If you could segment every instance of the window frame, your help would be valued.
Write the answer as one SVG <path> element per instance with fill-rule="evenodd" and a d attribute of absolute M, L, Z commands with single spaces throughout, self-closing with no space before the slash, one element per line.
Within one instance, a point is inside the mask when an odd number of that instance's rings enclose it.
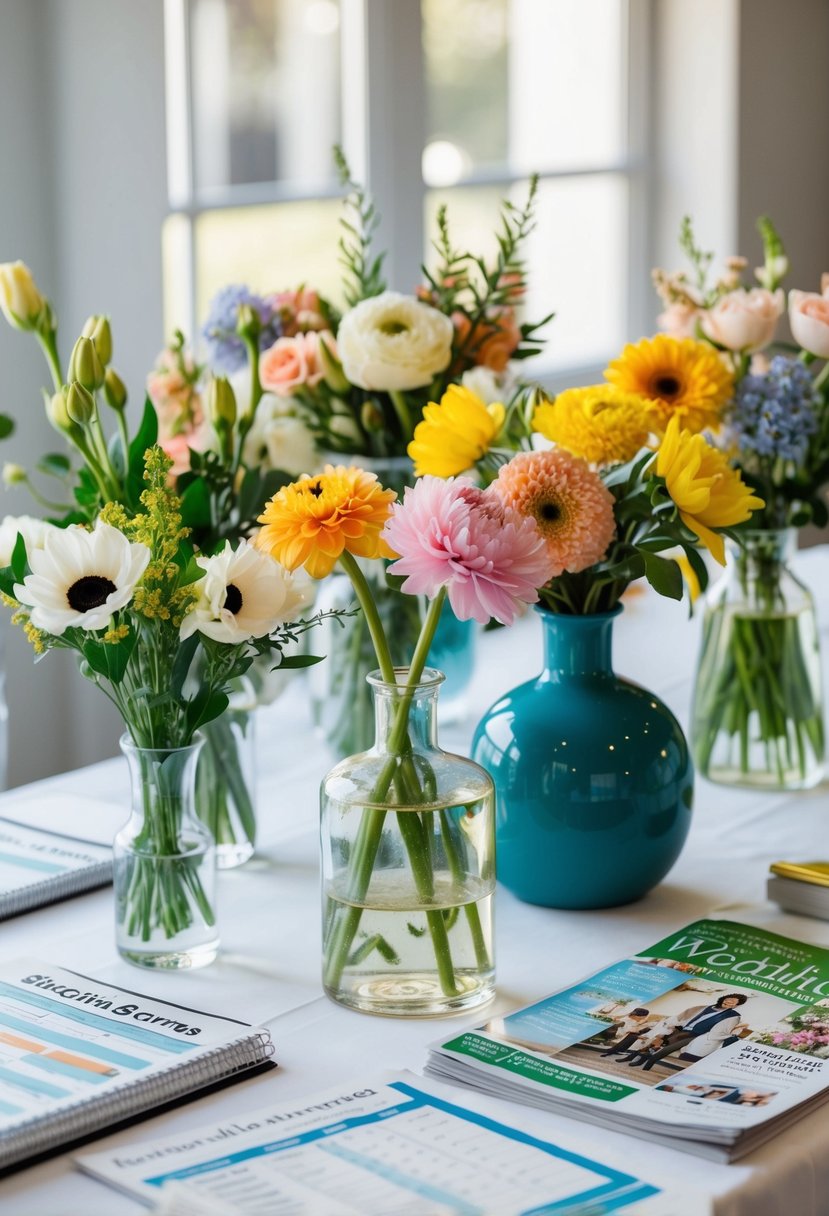
<path fill-rule="evenodd" d="M 355 177 L 365 183 L 381 217 L 377 246 L 386 250 L 386 276 L 393 285 L 419 282 L 425 241 L 424 214 L 428 187 L 422 176 L 421 156 L 426 134 L 426 89 L 419 3 L 390 3 L 386 0 L 340 0 L 342 143 Z M 187 314 L 180 323 L 184 332 L 197 336 L 197 220 L 209 211 L 342 197 L 343 191 L 334 183 L 266 182 L 207 189 L 196 187 L 194 151 L 192 0 L 164 0 L 169 215 L 181 215 L 187 222 L 186 254 L 180 272 L 186 277 Z M 631 335 L 649 331 L 653 309 L 647 268 L 651 265 L 654 198 L 650 81 L 653 0 L 617 0 L 623 7 L 623 72 L 621 104 L 626 108 L 626 154 L 621 158 L 583 166 L 539 171 L 540 182 L 611 175 L 624 180 L 627 188 L 625 287 L 626 328 Z M 604 362 L 548 369 L 539 366 L 537 377 L 550 391 L 600 378 Z M 506 166 L 471 171 L 452 186 L 496 186 L 507 190 L 527 176 Z"/>

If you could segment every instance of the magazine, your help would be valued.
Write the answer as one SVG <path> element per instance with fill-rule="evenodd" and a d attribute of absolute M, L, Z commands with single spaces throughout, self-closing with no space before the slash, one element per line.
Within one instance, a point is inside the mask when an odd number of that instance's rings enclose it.
<path fill-rule="evenodd" d="M 427 1075 L 650 1139 L 718 1160 L 736 1160 L 829 1098 L 829 950 L 728 920 L 707 919 L 678 930 L 652 947 L 532 1005 L 436 1044 L 430 1050 Z"/>

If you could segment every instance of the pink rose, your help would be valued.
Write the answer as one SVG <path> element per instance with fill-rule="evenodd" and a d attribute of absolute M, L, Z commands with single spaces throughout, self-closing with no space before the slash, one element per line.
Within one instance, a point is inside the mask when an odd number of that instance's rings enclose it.
<path fill-rule="evenodd" d="M 160 440 L 160 445 L 166 454 L 173 462 L 169 476 L 172 481 L 190 469 L 190 459 L 189 450 L 203 451 L 207 448 L 210 436 L 209 428 L 203 423 L 189 431 L 176 434 Z"/>
<path fill-rule="evenodd" d="M 268 302 L 279 316 L 283 336 L 292 337 L 299 332 L 318 331 L 326 328 L 326 322 L 321 313 L 321 305 L 319 293 L 312 289 L 303 288 L 295 290 L 288 290 L 276 293 L 269 298 Z"/>
<path fill-rule="evenodd" d="M 660 332 L 678 340 L 696 337 L 696 323 L 701 314 L 701 310 L 693 305 L 682 301 L 676 301 L 669 304 L 663 312 L 657 317 L 657 325 Z"/>
<path fill-rule="evenodd" d="M 822 282 L 823 295 L 793 290 L 789 292 L 789 321 L 795 341 L 806 351 L 820 358 L 829 358 L 829 283 L 824 275 Z"/>
<path fill-rule="evenodd" d="M 320 335 L 314 331 L 279 338 L 270 348 L 261 354 L 259 365 L 260 379 L 264 390 L 280 396 L 290 396 L 301 386 L 313 387 L 322 379 L 323 373 L 319 355 Z"/>
<path fill-rule="evenodd" d="M 764 288 L 755 288 L 748 290 L 738 289 L 721 296 L 714 306 L 702 315 L 701 324 L 704 333 L 715 342 L 732 351 L 757 351 L 768 345 L 773 339 L 777 323 L 785 307 L 785 297 L 781 289 L 772 292 Z"/>
<path fill-rule="evenodd" d="M 198 370 L 191 356 L 185 352 L 181 355 L 174 350 L 167 348 L 159 354 L 154 368 L 147 378 L 146 385 L 147 393 L 156 411 L 162 436 L 197 425 L 202 421 L 203 413 L 201 398 L 196 387 Z"/>

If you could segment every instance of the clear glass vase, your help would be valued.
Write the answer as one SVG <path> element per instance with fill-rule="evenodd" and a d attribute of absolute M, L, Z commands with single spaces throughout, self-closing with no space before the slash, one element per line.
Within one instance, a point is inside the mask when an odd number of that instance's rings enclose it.
<path fill-rule="evenodd" d="M 254 853 L 256 837 L 255 695 L 252 688 L 245 687 L 231 697 L 230 706 L 222 716 L 200 729 L 205 741 L 199 756 L 196 777 L 196 808 L 199 816 L 210 831 L 216 844 L 216 861 L 219 869 L 232 869 L 245 863 Z"/>
<path fill-rule="evenodd" d="M 197 762 L 204 740 L 198 736 L 191 745 L 177 749 L 154 749 L 137 747 L 126 733 L 120 743 L 129 764 L 132 794 L 131 816 L 114 841 L 114 880 L 116 915 L 116 942 L 120 955 L 135 965 L 157 968 L 192 968 L 207 965 L 215 959 L 220 944 L 215 915 L 216 853 L 213 838 L 195 812 L 195 785 Z"/>
<path fill-rule="evenodd" d="M 796 531 L 788 530 L 743 533 L 739 546 L 732 544 L 729 568 L 710 593 L 704 617 L 702 646 L 696 677 L 692 723 L 692 747 L 699 772 L 714 782 L 770 789 L 810 788 L 823 777 L 825 748 L 819 639 L 814 602 L 808 589 L 791 573 L 788 563 L 796 548 Z"/>
<path fill-rule="evenodd" d="M 472 761 L 440 750 L 436 736 L 436 706 L 442 673 L 428 668 L 412 691 L 406 691 L 407 669 L 399 668 L 396 685 L 384 682 L 377 671 L 367 677 L 374 697 L 376 736 L 371 750 L 340 761 L 325 778 L 321 791 L 323 918 L 323 986 L 331 999 L 362 1012 L 398 1016 L 436 1016 L 460 1012 L 482 1005 L 494 995 L 493 923 L 494 863 L 494 786 L 488 774 Z"/>

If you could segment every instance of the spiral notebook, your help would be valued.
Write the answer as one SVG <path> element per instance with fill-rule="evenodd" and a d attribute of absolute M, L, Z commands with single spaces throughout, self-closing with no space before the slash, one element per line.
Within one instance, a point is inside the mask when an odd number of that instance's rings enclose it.
<path fill-rule="evenodd" d="M 271 1064 L 273 1049 L 268 1031 L 231 1018 L 211 1015 L 108 984 L 49 964 L 26 959 L 0 965 L 0 1171 L 5 1171 L 153 1112 L 205 1089 Z"/>
<path fill-rule="evenodd" d="M 75 795 L 51 794 L 21 797 L 5 796 L 0 803 L 0 920 L 58 901 L 109 883 L 112 879 L 112 839 L 126 817 L 125 807 Z"/>

